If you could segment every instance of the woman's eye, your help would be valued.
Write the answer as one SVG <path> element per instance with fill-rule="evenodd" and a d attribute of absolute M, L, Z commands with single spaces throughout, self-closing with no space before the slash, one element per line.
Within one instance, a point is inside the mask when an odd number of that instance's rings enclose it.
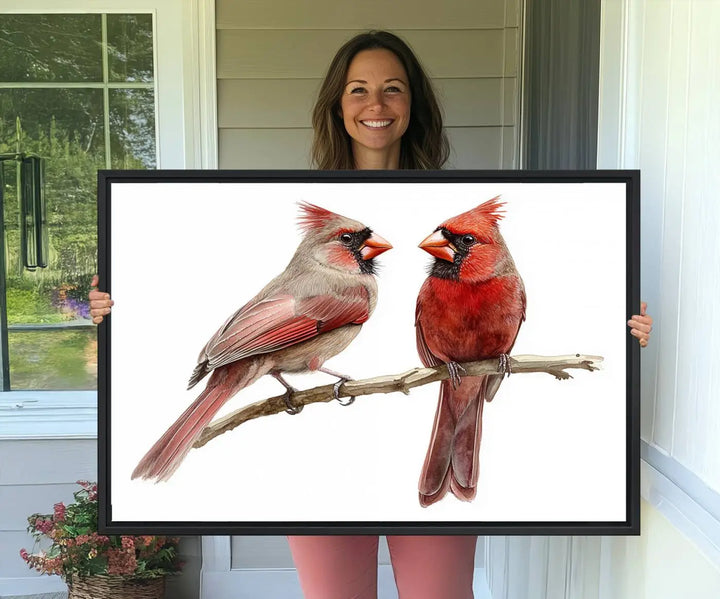
<path fill-rule="evenodd" d="M 385 89 L 386 92 L 395 93 L 400 93 L 402 90 L 399 88 L 395 86 L 391 86 Z"/>
<path fill-rule="evenodd" d="M 343 243 L 348 244 L 352 241 L 352 237 L 350 234 L 346 233 L 340 236 L 340 239 Z"/>
<path fill-rule="evenodd" d="M 357 88 L 353 88 L 350 90 L 350 94 L 361 94 L 366 92 L 365 88 L 361 87 L 355 87 Z"/>
<path fill-rule="evenodd" d="M 468 234 L 463 236 L 461 240 L 463 244 L 467 246 L 471 245 L 475 243 L 475 239 L 473 235 Z"/>

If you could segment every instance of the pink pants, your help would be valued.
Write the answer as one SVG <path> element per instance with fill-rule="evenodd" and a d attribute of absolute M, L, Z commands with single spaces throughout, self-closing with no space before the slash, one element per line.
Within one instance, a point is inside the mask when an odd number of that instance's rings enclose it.
<path fill-rule="evenodd" d="M 387 536 L 395 579 L 400 599 L 473 599 L 472 586 L 477 536 Z M 377 595 L 377 570 L 378 536 L 292 536 L 288 539 L 305 599 L 375 599 Z"/>

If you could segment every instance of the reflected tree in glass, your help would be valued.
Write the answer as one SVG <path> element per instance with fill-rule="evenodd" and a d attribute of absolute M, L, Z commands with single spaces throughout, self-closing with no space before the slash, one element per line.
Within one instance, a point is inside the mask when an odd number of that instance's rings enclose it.
<path fill-rule="evenodd" d="M 5 163 L 4 223 L 6 232 L 7 288 L 11 378 L 12 388 L 59 389 L 88 389 L 96 386 L 96 329 L 73 326 L 88 321 L 87 295 L 92 275 L 97 272 L 96 203 L 96 173 L 99 168 L 154 168 L 156 164 L 152 15 L 107 15 L 108 84 L 103 78 L 102 16 L 98 14 L 4 15 L 0 15 L 0 81 L 12 84 L 0 89 L 0 153 L 20 151 L 38 154 L 46 159 L 46 190 L 50 246 L 49 267 L 31 272 L 23 269 L 20 260 L 18 205 L 13 164 Z M 66 329 L 30 330 L 18 327 L 54 326 L 61 322 Z M 27 83 L 48 83 L 49 88 L 27 87 Z M 110 112 L 104 114 L 106 93 Z M 109 162 L 105 151 L 109 143 Z M 19 118 L 21 132 L 15 126 Z M 105 130 L 106 118 L 111 130 Z"/>

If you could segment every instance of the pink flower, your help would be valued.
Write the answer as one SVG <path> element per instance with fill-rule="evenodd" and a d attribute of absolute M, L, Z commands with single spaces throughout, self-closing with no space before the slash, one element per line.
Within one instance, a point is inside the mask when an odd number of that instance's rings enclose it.
<path fill-rule="evenodd" d="M 23 560 L 27 562 L 29 561 L 29 555 L 27 551 L 24 548 L 20 550 L 20 555 Z"/>
<path fill-rule="evenodd" d="M 66 508 L 64 504 L 61 502 L 54 505 L 54 518 L 57 523 L 65 519 Z"/>
<path fill-rule="evenodd" d="M 107 553 L 108 561 L 108 574 L 125 575 L 134 573 L 137 566 L 137 564 L 134 552 L 130 552 L 125 549 L 109 548 Z"/>
<path fill-rule="evenodd" d="M 53 521 L 49 519 L 37 518 L 35 521 L 34 526 L 39 532 L 43 534 L 47 534 L 53 529 L 54 523 Z"/>
<path fill-rule="evenodd" d="M 94 545 L 101 545 L 108 544 L 110 540 L 108 536 L 101 535 L 96 532 L 91 533 L 91 539 Z"/>
<path fill-rule="evenodd" d="M 59 556 L 54 558 L 48 558 L 44 560 L 43 567 L 43 571 L 49 574 L 62 574 L 62 560 Z"/>

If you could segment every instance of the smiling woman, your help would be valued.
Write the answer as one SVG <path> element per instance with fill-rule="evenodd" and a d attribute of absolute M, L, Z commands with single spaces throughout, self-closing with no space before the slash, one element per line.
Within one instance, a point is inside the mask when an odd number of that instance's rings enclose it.
<path fill-rule="evenodd" d="M 449 145 L 443 128 L 441 112 L 431 83 L 423 68 L 408 46 L 398 37 L 386 31 L 374 31 L 357 35 L 342 46 L 333 58 L 321 87 L 312 115 L 313 132 L 312 159 L 315 166 L 321 170 L 372 169 L 441 169 L 449 157 Z"/>

